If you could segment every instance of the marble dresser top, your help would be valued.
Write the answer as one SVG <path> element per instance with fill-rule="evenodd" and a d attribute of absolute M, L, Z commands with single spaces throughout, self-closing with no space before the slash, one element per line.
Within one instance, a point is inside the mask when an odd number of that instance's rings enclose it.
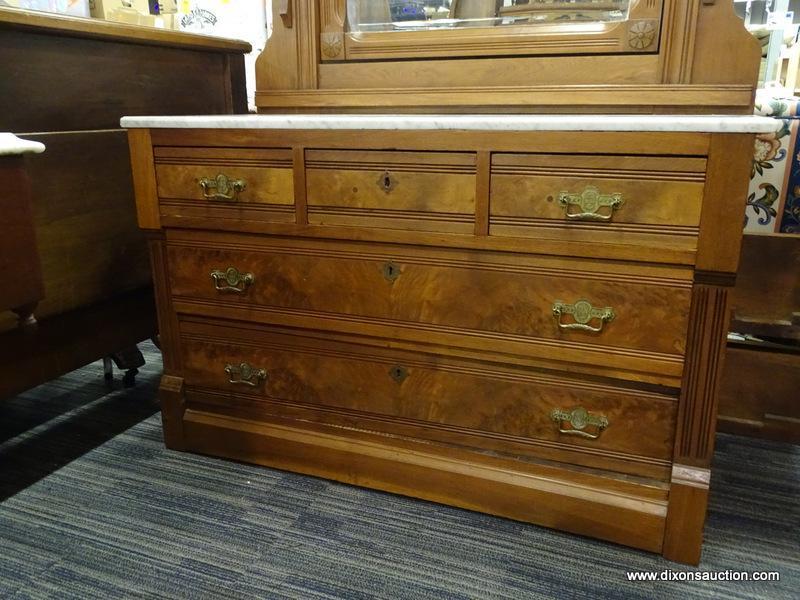
<path fill-rule="evenodd" d="M 351 114 L 229 115 L 207 116 L 137 116 L 123 117 L 120 124 L 124 128 L 197 128 L 220 129 L 330 129 L 353 130 L 458 130 L 481 131 L 577 131 L 739 133 L 767 133 L 777 131 L 781 125 L 780 121 L 770 118 L 753 116 L 619 115 L 416 115 L 381 114 L 375 115 Z"/>
<path fill-rule="evenodd" d="M 11 133 L 5 132 L 0 132 L 0 156 L 16 155 L 28 153 L 42 153 L 45 149 L 45 145 L 39 142 L 30 141 L 21 139 Z"/>

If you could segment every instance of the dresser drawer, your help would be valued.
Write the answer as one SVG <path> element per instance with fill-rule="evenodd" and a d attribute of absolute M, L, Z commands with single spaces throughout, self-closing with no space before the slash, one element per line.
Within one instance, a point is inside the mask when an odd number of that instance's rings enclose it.
<path fill-rule="evenodd" d="M 265 328 L 191 318 L 181 322 L 181 343 L 186 386 L 241 396 L 252 396 L 274 405 L 265 412 L 301 419 L 313 412 L 312 421 L 437 441 L 594 466 L 611 466 L 643 475 L 653 475 L 668 466 L 671 455 L 677 402 L 671 396 L 610 386 L 522 369 L 512 369 L 471 361 L 459 361 L 420 352 L 379 350 L 348 341 L 336 341 L 308 331 L 293 335 Z M 616 465 L 623 455 L 630 461 L 628 467 Z M 229 401 L 219 398 L 223 407 Z"/>
<path fill-rule="evenodd" d="M 544 228 L 603 230 L 633 233 L 657 233 L 697 236 L 704 189 L 706 162 L 703 158 L 673 157 L 519 154 L 495 154 L 492 160 L 490 234 L 495 235 L 534 236 Z"/>
<path fill-rule="evenodd" d="M 260 220 L 274 222 L 295 222 L 294 190 L 291 149 L 188 148 L 178 147 L 156 147 L 154 151 L 157 186 L 161 216 L 182 217 Z"/>
<path fill-rule="evenodd" d="M 472 153 L 307 150 L 305 155 L 308 214 L 309 223 L 320 225 L 337 225 L 459 233 L 473 233 L 476 187 L 476 155 Z"/>
<path fill-rule="evenodd" d="M 692 272 L 603 262 L 485 253 L 478 256 L 467 252 L 409 248 L 394 246 L 272 240 L 266 244 L 238 235 L 225 244 L 210 237 L 204 243 L 197 239 L 183 243 L 173 240 L 168 246 L 171 292 L 178 301 L 245 307 L 249 319 L 387 336 L 412 340 L 431 340 L 489 351 L 517 352 L 595 365 L 600 371 L 635 360 L 668 362 L 671 375 L 681 374 L 692 282 L 674 277 L 690 277 Z"/>

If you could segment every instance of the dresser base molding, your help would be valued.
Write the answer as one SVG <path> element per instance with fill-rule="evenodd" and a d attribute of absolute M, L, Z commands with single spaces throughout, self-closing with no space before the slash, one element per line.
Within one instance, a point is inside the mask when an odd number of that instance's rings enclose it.
<path fill-rule="evenodd" d="M 661 552 L 667 511 L 666 493 L 654 486 L 647 495 L 637 494 L 644 487 L 619 479 L 593 476 L 563 468 L 513 463 L 447 448 L 439 452 L 430 444 L 394 443 L 391 438 L 376 435 L 366 439 L 276 424 L 265 423 L 187 409 L 182 424 L 185 450 L 248 462 L 451 505 L 594 537 L 655 552 Z"/>
<path fill-rule="evenodd" d="M 703 536 L 709 492 L 710 470 L 675 464 L 672 471 L 672 478 L 669 497 L 669 505 L 663 549 L 664 558 L 678 562 L 697 565 L 700 561 Z"/>

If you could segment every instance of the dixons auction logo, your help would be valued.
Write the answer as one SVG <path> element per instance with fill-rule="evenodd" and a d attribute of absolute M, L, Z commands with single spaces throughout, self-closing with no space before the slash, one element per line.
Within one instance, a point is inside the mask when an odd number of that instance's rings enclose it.
<path fill-rule="evenodd" d="M 197 29 L 213 28 L 219 19 L 213 13 L 205 9 L 195 8 L 183 16 L 180 23 L 182 28 L 186 29 L 190 28 Z"/>

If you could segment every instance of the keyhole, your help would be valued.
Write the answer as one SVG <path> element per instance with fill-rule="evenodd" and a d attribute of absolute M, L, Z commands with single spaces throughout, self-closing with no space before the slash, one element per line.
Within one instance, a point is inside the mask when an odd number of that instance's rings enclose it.
<path fill-rule="evenodd" d="M 399 277 L 400 273 L 400 268 L 393 263 L 389 262 L 384 265 L 383 270 L 383 275 L 388 281 L 393 282 Z"/>
<path fill-rule="evenodd" d="M 408 373 L 406 369 L 401 366 L 395 366 L 390 369 L 389 373 L 391 378 L 397 382 L 401 383 L 408 377 Z"/>
<path fill-rule="evenodd" d="M 387 170 L 381 175 L 377 181 L 378 184 L 383 190 L 387 194 L 394 189 L 396 185 L 396 181 L 392 179 L 391 173 Z"/>

